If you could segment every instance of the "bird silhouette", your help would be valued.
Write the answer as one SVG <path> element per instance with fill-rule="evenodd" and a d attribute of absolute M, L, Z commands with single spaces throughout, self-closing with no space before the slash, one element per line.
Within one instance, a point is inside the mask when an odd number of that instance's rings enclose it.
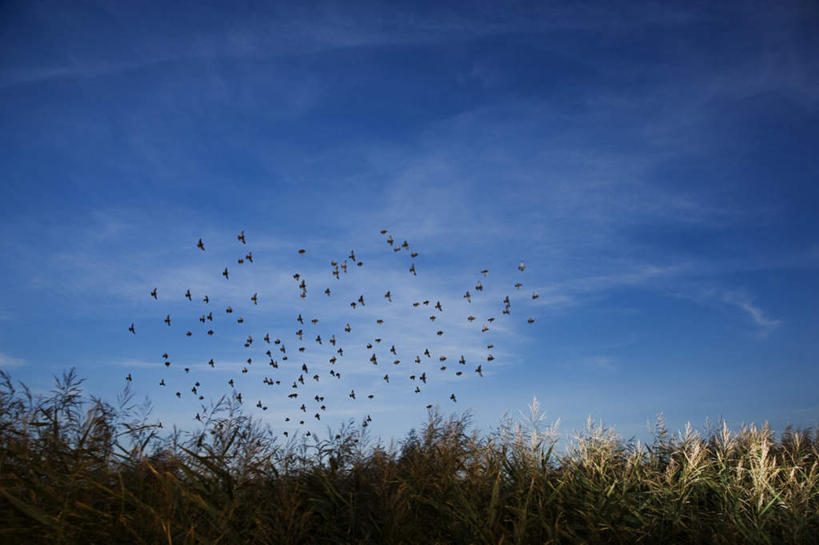
<path fill-rule="evenodd" d="M 229 279 L 229 272 L 227 267 L 226 266 L 222 274 L 226 279 Z"/>
<path fill-rule="evenodd" d="M 135 334 L 135 327 L 133 322 L 132 322 L 128 329 L 132 334 Z"/>
<path fill-rule="evenodd" d="M 164 321 L 169 327 L 171 324 L 171 320 L 169 315 L 167 315 Z"/>
<path fill-rule="evenodd" d="M 154 299 L 158 299 L 157 294 L 157 288 L 154 288 L 150 293 L 150 294 Z"/>
<path fill-rule="evenodd" d="M 239 240 L 242 244 L 246 244 L 245 235 L 244 231 L 241 231 L 239 235 L 237 235 L 237 240 Z"/>
<path fill-rule="evenodd" d="M 200 238 L 197 244 L 197 247 L 203 251 L 205 251 L 203 240 Z"/>

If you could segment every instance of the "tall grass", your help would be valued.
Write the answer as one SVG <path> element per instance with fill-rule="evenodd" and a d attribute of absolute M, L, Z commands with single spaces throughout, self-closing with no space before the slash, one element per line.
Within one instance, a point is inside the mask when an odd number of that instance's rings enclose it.
<path fill-rule="evenodd" d="M 7 374 L 0 374 L 0 541 L 7 543 L 535 543 L 819 543 L 819 437 L 813 432 L 787 430 L 777 441 L 770 429 L 750 426 L 733 433 L 724 424 L 702 436 L 690 428 L 671 436 L 660 419 L 651 445 L 623 441 L 610 430 L 590 422 L 561 455 L 555 455 L 556 429 L 544 427 L 536 402 L 525 425 L 507 420 L 494 432 L 482 435 L 472 429 L 468 416 L 443 416 L 432 410 L 424 427 L 391 448 L 371 441 L 363 428 L 345 426 L 325 439 L 304 438 L 283 443 L 233 402 L 223 400 L 213 405 L 197 431 L 161 430 L 148 423 L 149 407 L 134 404 L 127 391 L 114 406 L 83 394 L 80 380 L 73 371 L 63 374 L 49 395 L 35 399 L 24 385 L 16 388 Z"/>

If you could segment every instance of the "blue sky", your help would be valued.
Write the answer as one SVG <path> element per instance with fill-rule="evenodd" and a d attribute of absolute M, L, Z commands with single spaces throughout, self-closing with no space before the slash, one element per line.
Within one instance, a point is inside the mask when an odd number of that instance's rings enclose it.
<path fill-rule="evenodd" d="M 284 431 L 283 417 L 302 414 L 287 395 L 303 361 L 322 376 L 299 392 L 326 396 L 327 412 L 310 430 L 371 414 L 374 432 L 396 438 L 425 420 L 427 402 L 446 410 L 471 410 L 479 427 L 492 428 L 505 412 L 515 417 L 534 397 L 567 434 L 593 416 L 626 436 L 647 437 L 647 426 L 662 410 L 671 429 L 725 417 L 732 426 L 750 422 L 807 427 L 819 422 L 818 373 L 819 150 L 819 11 L 811 2 L 681 4 L 640 2 L 613 8 L 611 3 L 459 4 L 329 3 L 306 5 L 219 4 L 4 2 L 0 34 L 0 366 L 41 393 L 51 388 L 51 376 L 76 365 L 90 392 L 113 398 L 131 372 L 135 394 L 151 396 L 157 418 L 191 428 L 199 403 L 189 390 L 197 379 L 208 399 L 231 392 L 226 380 L 234 378 L 250 410 Z M 274 371 L 259 346 L 265 331 L 284 340 L 290 359 Z M 352 249 L 365 262 L 336 281 L 329 260 L 343 260 Z M 328 377 L 331 333 L 347 351 L 336 365 L 343 378 Z M 305 353 L 296 353 L 297 313 L 321 322 L 305 326 Z M 420 254 L 414 259 L 385 245 L 382 228 Z M 435 361 L 411 362 L 426 347 L 448 358 L 446 372 Z M 410 304 L 425 299 L 442 302 L 444 310 L 433 324 L 430 309 Z M 215 336 L 206 336 L 196 317 L 213 310 Z M 365 344 L 378 335 L 379 367 L 371 366 Z M 468 304 L 461 295 L 480 280 L 487 288 Z M 308 278 L 308 298 L 299 298 L 294 272 Z M 420 395 L 412 393 L 420 370 L 431 376 Z M 369 305 L 353 311 L 347 303 L 364 293 Z M 461 353 L 469 360 L 462 377 L 453 376 Z M 395 344 L 403 363 L 393 367 L 387 348 Z M 512 314 L 501 316 L 504 295 L 512 297 Z M 275 388 L 262 385 L 265 375 L 282 380 Z M 484 334 L 479 327 L 490 315 L 498 318 Z M 250 250 L 255 263 L 235 263 Z M 244 229 L 247 246 L 234 238 Z"/>

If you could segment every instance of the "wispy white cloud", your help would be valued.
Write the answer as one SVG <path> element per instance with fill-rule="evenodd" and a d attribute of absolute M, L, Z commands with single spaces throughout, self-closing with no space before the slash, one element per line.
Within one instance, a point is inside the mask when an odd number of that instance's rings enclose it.
<path fill-rule="evenodd" d="M 10 356 L 4 353 L 0 353 L 0 368 L 8 369 L 26 366 L 27 362 L 23 359 Z"/>
<path fill-rule="evenodd" d="M 761 332 L 767 334 L 782 325 L 782 321 L 768 316 L 766 312 L 754 303 L 753 299 L 744 293 L 735 291 L 722 292 L 722 301 L 742 311 L 759 327 Z"/>

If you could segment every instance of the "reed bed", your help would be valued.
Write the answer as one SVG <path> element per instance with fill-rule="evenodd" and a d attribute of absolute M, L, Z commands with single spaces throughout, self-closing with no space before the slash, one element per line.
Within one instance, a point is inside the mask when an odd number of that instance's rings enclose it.
<path fill-rule="evenodd" d="M 7 543 L 272 543 L 482 543 L 643 543 L 788 544 L 819 543 L 819 438 L 815 432 L 788 429 L 777 438 L 767 426 L 731 431 L 725 424 L 701 434 L 689 428 L 672 436 L 659 419 L 652 444 L 621 440 L 610 430 L 590 422 L 558 456 L 556 427 L 545 427 L 536 401 L 526 422 L 504 421 L 494 432 L 480 434 L 472 428 L 468 415 L 444 416 L 432 410 L 424 426 L 396 444 L 386 446 L 370 440 L 365 429 L 347 425 L 321 439 L 300 437 L 284 442 L 232 401 L 223 400 L 211 406 L 198 430 L 161 430 L 149 423 L 149 406 L 136 404 L 126 390 L 113 405 L 82 392 L 82 382 L 72 370 L 58 379 L 51 395 L 35 398 L 23 384 L 16 388 L 8 374 L 0 373 L 0 541 Z"/>

